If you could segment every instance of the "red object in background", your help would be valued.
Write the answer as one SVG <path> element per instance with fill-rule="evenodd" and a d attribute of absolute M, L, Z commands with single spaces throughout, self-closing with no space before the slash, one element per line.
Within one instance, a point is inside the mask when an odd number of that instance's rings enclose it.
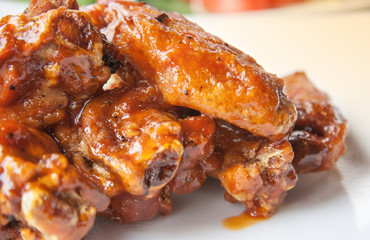
<path fill-rule="evenodd" d="M 241 11 L 254 10 L 284 6 L 294 3 L 301 2 L 305 0 L 203 0 L 203 3 L 204 7 L 207 11 L 214 12 L 232 12 Z"/>

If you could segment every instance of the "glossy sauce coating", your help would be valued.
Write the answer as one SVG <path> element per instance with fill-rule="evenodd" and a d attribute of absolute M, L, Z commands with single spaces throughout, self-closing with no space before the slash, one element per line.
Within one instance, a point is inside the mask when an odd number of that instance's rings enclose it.
<path fill-rule="evenodd" d="M 65 119 L 67 113 L 74 110 L 75 106 L 72 102 L 86 100 L 98 90 L 108 79 L 110 75 L 110 69 L 104 65 L 102 36 L 92 24 L 85 13 L 61 7 L 57 9 L 43 9 L 39 15 L 32 14 L 32 3 L 28 13 L 12 16 L 6 16 L 0 20 L 0 34 L 1 38 L 0 57 L 0 119 L 14 119 L 32 126 L 41 128 L 49 126 Z"/>
<path fill-rule="evenodd" d="M 219 119 L 216 123 L 216 138 L 215 142 L 216 146 L 215 153 L 221 156 L 222 163 L 217 175 L 221 182 L 227 193 L 226 199 L 241 201 L 246 207 L 246 212 L 252 216 L 261 217 L 266 217 L 272 215 L 278 206 L 280 206 L 284 199 L 287 191 L 294 187 L 297 181 L 297 176 L 291 162 L 293 159 L 293 150 L 289 142 L 285 141 L 278 143 L 269 143 L 266 139 L 255 136 L 248 132 Z"/>
<path fill-rule="evenodd" d="M 95 97 L 88 102 L 82 112 L 76 128 L 71 128 L 67 125 L 62 125 L 55 129 L 55 135 L 76 166 L 110 196 L 114 196 L 123 191 L 133 195 L 150 198 L 158 194 L 165 185 L 172 179 L 176 172 L 183 152 L 183 147 L 180 141 L 181 127 L 175 117 L 163 110 L 171 107 L 165 104 L 156 87 L 147 82 L 143 81 L 138 83 L 136 87 L 129 89 L 123 87 L 107 91 Z"/>
<path fill-rule="evenodd" d="M 67 160 L 60 152 L 58 145 L 46 134 L 35 129 L 29 128 L 12 120 L 0 121 L 0 218 L 21 223 L 22 229 L 21 234 L 26 234 L 26 228 L 31 233 L 44 239 L 79 239 L 84 236 L 94 223 L 96 212 L 104 210 L 109 205 L 109 199 L 101 193 L 83 177 L 69 164 Z"/>
<path fill-rule="evenodd" d="M 160 101 L 156 87 L 144 83 L 143 85 L 126 92 L 119 89 L 113 92 L 105 93 L 101 96 L 90 101 L 86 106 L 81 118 L 82 126 L 84 134 L 84 141 L 88 148 L 89 156 L 96 161 L 102 161 L 105 165 L 119 176 L 126 191 L 134 195 L 149 197 L 158 193 L 160 189 L 172 179 L 178 167 L 183 151 L 183 147 L 179 139 L 181 130 L 181 127 L 175 118 L 154 106 Z"/>
<path fill-rule="evenodd" d="M 207 178 L 206 170 L 202 164 L 202 160 L 208 157 L 213 153 L 214 145 L 215 123 L 210 117 L 203 115 L 199 116 L 190 116 L 179 120 L 182 127 L 182 142 L 184 146 L 184 151 L 180 165 L 174 179 L 169 183 L 170 191 L 177 194 L 184 194 L 189 193 L 201 187 Z"/>
<path fill-rule="evenodd" d="M 223 222 L 222 221 L 224 227 L 230 230 L 239 230 L 252 226 L 268 219 L 269 218 L 261 217 L 254 217 L 245 212 L 242 213 L 242 214 L 224 219 Z"/>
<path fill-rule="evenodd" d="M 182 106 L 197 110 L 210 116 L 220 118 L 248 130 L 254 134 L 259 135 L 275 140 L 280 140 L 286 137 L 291 131 L 296 119 L 296 109 L 284 93 L 282 80 L 273 75 L 266 72 L 256 63 L 254 59 L 212 35 L 207 33 L 197 25 L 174 13 L 165 13 L 142 3 L 119 1 L 108 1 L 108 4 L 96 5 L 85 9 L 107 37 L 139 72 L 147 79 L 156 84 L 168 103 L 177 106 Z"/>
<path fill-rule="evenodd" d="M 287 93 L 297 107 L 298 113 L 298 119 L 292 135 L 289 139 L 293 147 L 295 155 L 293 163 L 296 171 L 301 173 L 306 172 L 314 172 L 318 171 L 329 170 L 344 153 L 346 148 L 345 143 L 345 139 L 347 135 L 347 122 L 342 116 L 336 107 L 332 105 L 329 97 L 314 86 L 303 72 L 298 72 L 284 78 L 286 86 Z"/>
<path fill-rule="evenodd" d="M 111 203 L 109 208 L 100 214 L 111 219 L 124 223 L 134 222 L 148 220 L 160 215 L 164 216 L 170 214 L 172 207 L 172 201 L 170 192 L 167 186 L 162 189 L 160 193 L 150 198 L 145 198 L 138 196 L 134 196 L 126 192 L 123 192 L 111 198 Z"/>
<path fill-rule="evenodd" d="M 285 198 L 286 192 L 296 184 L 297 177 L 292 165 L 293 153 L 291 143 L 295 152 L 294 165 L 299 172 L 328 170 L 345 151 L 346 122 L 329 103 L 326 95 L 321 93 L 299 74 L 286 78 L 288 94 L 299 109 L 299 117 L 292 136 L 287 140 L 297 117 L 296 108 L 285 94 L 282 80 L 266 72 L 249 56 L 230 46 L 179 15 L 162 12 L 142 3 L 103 1 L 86 9 L 91 17 L 79 10 L 75 0 L 33 0 L 25 14 L 4 17 L 0 22 L 0 237 L 31 239 L 81 239 L 92 226 L 96 212 L 123 223 L 147 220 L 159 214 L 166 215 L 171 212 L 171 193 L 184 194 L 200 188 L 208 176 L 218 178 L 226 191 L 225 199 L 233 202 L 240 201 L 247 207 L 244 216 L 264 217 L 272 215 Z M 35 129 L 47 129 L 58 141 L 59 146 L 46 134 Z M 98 191 L 95 185 L 111 199 Z M 97 29 L 101 29 L 107 36 L 102 35 Z"/>

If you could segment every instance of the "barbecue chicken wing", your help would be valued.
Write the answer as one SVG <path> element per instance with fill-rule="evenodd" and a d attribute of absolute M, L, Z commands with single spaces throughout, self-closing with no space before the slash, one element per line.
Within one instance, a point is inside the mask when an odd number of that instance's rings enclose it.
<path fill-rule="evenodd" d="M 55 130 L 56 136 L 65 150 L 72 152 L 67 154 L 71 155 L 76 166 L 86 175 L 97 183 L 109 196 L 113 196 L 121 191 L 125 191 L 133 195 L 150 198 L 158 194 L 163 187 L 172 179 L 177 170 L 183 151 L 183 147 L 180 141 L 181 127 L 177 120 L 170 114 L 163 111 L 165 104 L 155 85 L 151 85 L 143 81 L 130 91 L 125 88 L 116 88 L 92 99 L 85 107 L 80 118 L 81 125 L 79 130 L 71 130 L 66 126 L 61 126 Z M 74 139 L 78 139 L 78 145 L 74 144 L 75 140 L 68 138 L 72 132 L 76 132 Z"/>
<path fill-rule="evenodd" d="M 303 72 L 298 72 L 284 78 L 285 83 L 288 96 L 293 101 L 297 108 L 298 112 L 298 119 L 291 137 L 289 139 L 292 145 L 295 154 L 293 164 L 297 172 L 308 172 L 329 170 L 335 163 L 345 152 L 345 140 L 347 133 L 347 123 L 340 113 L 330 102 L 329 96 L 320 91 L 311 83 Z"/>
<path fill-rule="evenodd" d="M 281 140 L 291 132 L 296 119 L 296 109 L 284 93 L 282 80 L 273 75 L 266 72 L 254 59 L 216 37 L 207 33 L 197 25 L 174 13 L 165 13 L 143 3 L 119 1 L 100 1 L 109 4 L 97 4 L 84 9 L 92 17 L 93 21 L 134 67 L 147 79 L 156 84 L 167 102 L 175 106 L 184 106 L 227 121 L 242 128 L 246 129 L 254 134 L 266 137 L 272 140 Z"/>
<path fill-rule="evenodd" d="M 25 235 L 32 236 L 42 239 L 81 239 L 93 225 L 97 211 L 103 211 L 109 203 L 109 199 L 92 185 L 72 167 L 64 156 L 60 153 L 58 145 L 46 134 L 20 124 L 13 120 L 0 121 L 0 222 L 1 226 L 9 237 L 18 233 L 24 237 Z"/>
<path fill-rule="evenodd" d="M 189 193 L 201 187 L 207 178 L 207 173 L 202 162 L 206 159 L 213 153 L 214 147 L 214 143 L 215 125 L 214 120 L 209 117 L 204 115 L 198 116 L 189 116 L 183 119 L 178 119 L 182 127 L 182 142 L 184 147 L 184 151 L 179 168 L 175 176 L 168 185 L 170 187 L 170 191 L 177 194 L 184 194 Z"/>
<path fill-rule="evenodd" d="M 0 35 L 1 39 L 0 50 L 0 119 L 14 119 L 35 127 L 45 127 L 61 121 L 66 117 L 67 111 L 79 111 L 78 103 L 82 104 L 102 86 L 110 78 L 110 69 L 104 65 L 103 56 L 103 43 L 102 36 L 91 22 L 89 16 L 83 12 L 62 7 L 51 9 L 58 2 L 64 2 L 67 7 L 75 6 L 74 1 L 32 1 L 28 11 L 24 14 L 3 17 L 0 21 Z"/>
<path fill-rule="evenodd" d="M 291 163 L 293 159 L 293 150 L 289 142 L 285 140 L 279 143 L 269 143 L 267 139 L 255 136 L 248 132 L 222 120 L 216 120 L 216 127 L 215 152 L 212 161 L 221 161 L 221 165 L 216 175 L 220 180 L 227 193 L 225 198 L 232 201 L 236 200 L 242 202 L 246 207 L 246 212 L 253 216 L 260 216 L 264 217 L 272 215 L 285 198 L 286 192 L 295 186 L 297 180 L 297 176 Z"/>

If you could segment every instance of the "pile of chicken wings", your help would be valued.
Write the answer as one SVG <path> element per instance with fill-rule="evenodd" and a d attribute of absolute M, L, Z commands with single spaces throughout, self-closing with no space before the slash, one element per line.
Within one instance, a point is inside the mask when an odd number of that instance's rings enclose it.
<path fill-rule="evenodd" d="M 301 71 L 282 79 L 265 71 L 253 58 L 205 31 L 179 14 L 163 12 L 143 3 L 127 1 L 101 1 L 80 10 L 76 0 L 33 0 L 23 14 L 3 17 L 0 24 L 0 239 L 82 239 L 93 225 L 97 214 L 125 223 L 144 220 L 171 213 L 171 194 L 186 194 L 200 188 L 208 177 L 217 178 L 225 190 L 225 199 L 231 202 L 243 202 L 246 212 L 252 216 L 265 217 L 272 215 L 298 180 L 297 173 L 329 170 L 345 151 L 346 121 L 331 103 L 329 97 L 314 86 Z"/>

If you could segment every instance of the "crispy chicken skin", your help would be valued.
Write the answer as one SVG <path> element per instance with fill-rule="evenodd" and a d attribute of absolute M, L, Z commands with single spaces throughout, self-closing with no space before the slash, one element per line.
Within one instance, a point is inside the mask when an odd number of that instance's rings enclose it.
<path fill-rule="evenodd" d="M 92 20 L 127 59 L 145 78 L 156 84 L 167 102 L 175 106 L 182 106 L 191 108 L 214 117 L 220 118 L 240 127 L 248 130 L 254 134 L 266 137 L 272 140 L 280 140 L 284 138 L 291 132 L 297 116 L 295 108 L 285 94 L 282 80 L 273 75 L 266 72 L 254 59 L 216 37 L 207 33 L 197 25 L 174 13 L 164 13 L 148 5 L 141 3 L 118 1 L 101 1 L 109 4 L 97 4 L 85 9 L 93 19 Z"/>
<path fill-rule="evenodd" d="M 1 38 L 0 53 L 0 119 L 15 119 L 19 121 L 38 128 L 49 126 L 61 121 L 66 117 L 67 111 L 74 111 L 77 102 L 85 101 L 99 89 L 110 78 L 110 69 L 104 65 L 103 56 L 103 46 L 102 35 L 92 24 L 88 15 L 82 11 L 70 10 L 65 7 L 54 9 L 43 8 L 42 4 L 54 1 L 44 1 L 37 6 L 43 9 L 39 15 L 31 14 L 33 7 L 32 3 L 37 3 L 42 1 L 32 1 L 28 13 L 12 16 L 6 16 L 0 20 L 0 34 Z"/>
<path fill-rule="evenodd" d="M 92 185 L 72 167 L 61 153 L 58 146 L 54 140 L 46 134 L 32 128 L 27 127 L 13 120 L 0 121 L 0 216 L 2 227 L 10 231 L 9 223 L 19 222 L 19 231 L 22 236 L 26 234 L 35 236 L 41 239 L 81 239 L 93 225 L 96 213 L 105 209 L 109 203 L 109 199 Z"/>
<path fill-rule="evenodd" d="M 227 193 L 225 198 L 232 201 L 241 201 L 246 207 L 246 212 L 252 216 L 266 217 L 272 215 L 278 206 L 283 202 L 287 191 L 294 187 L 298 178 L 291 163 L 293 159 L 293 150 L 289 142 L 285 140 L 279 143 L 269 143 L 266 139 L 255 136 L 248 132 L 222 120 L 216 120 L 216 126 L 215 153 L 212 159 L 221 159 L 221 164 L 220 168 L 217 172 L 217 176 Z"/>
<path fill-rule="evenodd" d="M 77 120 L 69 124 L 63 123 L 58 125 L 54 130 L 54 135 L 59 142 L 68 157 L 81 172 L 92 181 L 111 198 L 111 203 L 108 209 L 100 214 L 123 223 L 146 220 L 154 217 L 159 214 L 166 215 L 171 212 L 171 198 L 168 184 L 177 172 L 184 148 L 181 142 L 181 126 L 173 114 L 167 113 L 174 108 L 165 103 L 156 86 L 144 81 L 139 81 L 134 88 L 128 88 L 124 86 L 106 91 L 92 98 L 86 105 Z"/>
<path fill-rule="evenodd" d="M 330 169 L 345 151 L 345 139 L 347 135 L 347 123 L 338 110 L 332 105 L 328 96 L 316 88 L 303 72 L 298 72 L 287 77 L 283 78 L 286 85 L 286 90 L 288 95 L 292 100 L 296 106 L 298 111 L 298 119 L 293 132 L 289 140 L 291 142 L 295 154 L 293 164 L 298 173 L 322 171 Z"/>
<path fill-rule="evenodd" d="M 163 187 L 172 179 L 179 165 L 183 151 L 183 147 L 180 141 L 181 126 L 174 116 L 163 111 L 165 104 L 155 85 L 142 80 L 134 89 L 116 88 L 95 97 L 85 106 L 80 119 L 81 124 L 79 132 L 80 136 L 76 136 L 79 147 L 75 150 L 75 144 L 64 136 L 69 135 L 68 126 L 61 126 L 55 131 L 55 135 L 65 150 L 71 150 L 73 160 L 77 167 L 86 175 L 97 183 L 110 197 L 123 190 L 133 195 L 150 198 L 158 194 Z"/>

